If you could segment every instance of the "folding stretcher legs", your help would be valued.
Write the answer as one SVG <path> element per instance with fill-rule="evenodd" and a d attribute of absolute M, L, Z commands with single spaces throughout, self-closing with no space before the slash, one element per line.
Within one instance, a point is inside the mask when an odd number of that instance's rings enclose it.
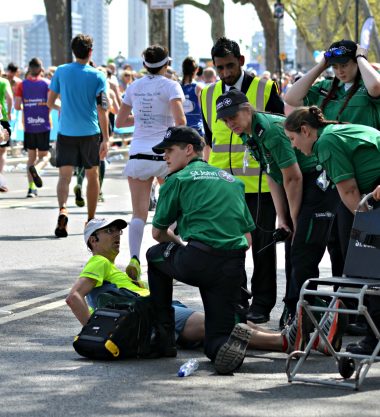
<path fill-rule="evenodd" d="M 373 363 L 380 360 L 379 354 L 380 350 L 380 332 L 370 315 L 367 308 L 364 304 L 364 296 L 371 296 L 375 297 L 380 296 L 380 281 L 372 279 L 346 278 L 327 278 L 311 279 L 305 282 L 301 290 L 299 304 L 313 323 L 316 329 L 304 351 L 295 351 L 288 356 L 286 364 L 286 371 L 289 382 L 298 381 L 329 385 L 348 387 L 358 390 Z M 371 355 L 362 355 L 345 352 L 336 352 L 322 330 L 322 328 L 330 312 L 336 312 L 343 314 L 363 315 L 377 340 L 377 345 Z M 322 338 L 329 352 L 335 360 L 340 377 L 323 379 L 299 373 L 318 337 Z M 342 298 L 357 300 L 357 308 L 350 308 L 336 305 L 336 300 Z M 329 299 L 329 304 L 324 307 L 320 306 L 314 306 L 307 301 L 316 296 Z M 322 317 L 318 321 L 314 313 L 322 313 Z"/>

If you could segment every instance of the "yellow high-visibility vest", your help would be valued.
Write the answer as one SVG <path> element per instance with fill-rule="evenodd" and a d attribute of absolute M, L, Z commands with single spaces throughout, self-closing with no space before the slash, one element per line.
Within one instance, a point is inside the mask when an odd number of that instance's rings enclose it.
<path fill-rule="evenodd" d="M 222 93 L 222 80 L 203 88 L 201 95 L 201 102 L 203 115 L 212 133 L 212 148 L 208 162 L 209 164 L 223 169 L 244 181 L 246 193 L 257 193 L 259 188 L 259 174 L 260 170 L 259 165 L 250 155 L 248 159 L 249 163 L 243 173 L 243 161 L 245 148 L 240 137 L 231 131 L 222 120 L 216 120 L 216 100 Z M 246 95 L 251 105 L 258 111 L 264 111 L 272 90 L 273 81 L 256 77 L 252 81 Z M 270 192 L 266 178 L 263 174 L 261 189 L 262 192 Z"/>

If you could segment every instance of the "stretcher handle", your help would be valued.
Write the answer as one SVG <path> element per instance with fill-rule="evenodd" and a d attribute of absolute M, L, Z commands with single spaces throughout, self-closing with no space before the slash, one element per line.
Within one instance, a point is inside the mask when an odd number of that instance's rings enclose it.
<path fill-rule="evenodd" d="M 363 209 L 365 209 L 367 201 L 373 197 L 373 192 L 366 194 L 361 200 L 358 205 L 356 211 L 363 211 Z"/>

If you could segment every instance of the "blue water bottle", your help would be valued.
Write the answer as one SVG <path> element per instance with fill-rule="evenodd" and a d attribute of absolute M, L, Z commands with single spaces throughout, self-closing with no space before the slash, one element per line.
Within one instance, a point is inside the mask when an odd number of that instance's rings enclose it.
<path fill-rule="evenodd" d="M 199 362 L 197 359 L 193 358 L 183 364 L 180 368 L 177 375 L 180 377 L 183 377 L 188 376 L 195 372 L 198 368 L 199 366 Z"/>

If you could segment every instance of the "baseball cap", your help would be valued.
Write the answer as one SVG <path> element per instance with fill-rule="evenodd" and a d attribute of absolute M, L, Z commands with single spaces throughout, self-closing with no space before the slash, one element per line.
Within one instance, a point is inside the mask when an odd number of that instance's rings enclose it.
<path fill-rule="evenodd" d="M 356 54 L 357 46 L 355 42 L 348 40 L 341 40 L 330 45 L 329 49 L 326 51 L 324 55 L 329 65 L 339 63 L 343 64 L 348 62 L 351 58 L 356 62 Z"/>
<path fill-rule="evenodd" d="M 163 154 L 165 149 L 177 143 L 181 143 L 199 145 L 203 144 L 201 137 L 196 130 L 187 126 L 178 126 L 174 127 L 169 127 L 166 132 L 163 141 L 151 148 L 156 154 Z"/>
<path fill-rule="evenodd" d="M 249 102 L 245 94 L 240 91 L 236 89 L 230 89 L 229 91 L 219 96 L 216 102 L 217 120 L 222 119 L 229 116 L 234 116 L 238 112 L 240 104 Z"/>
<path fill-rule="evenodd" d="M 99 218 L 95 218 L 91 220 L 90 220 L 85 227 L 84 232 L 84 239 L 86 246 L 88 241 L 88 240 L 91 235 L 98 230 L 114 225 L 118 227 L 121 230 L 127 227 L 127 222 L 122 219 Z"/>

